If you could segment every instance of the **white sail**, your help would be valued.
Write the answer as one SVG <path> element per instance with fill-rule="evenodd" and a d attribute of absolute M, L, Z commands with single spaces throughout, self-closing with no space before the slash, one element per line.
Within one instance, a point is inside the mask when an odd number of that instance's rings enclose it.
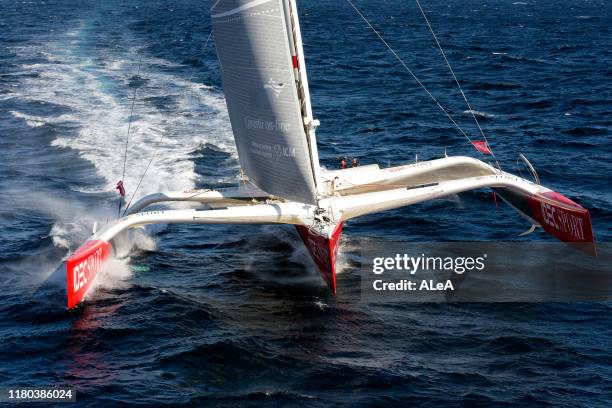
<path fill-rule="evenodd" d="M 221 0 L 213 3 L 211 10 L 214 37 L 221 68 L 223 85 L 228 110 L 242 169 L 258 187 L 273 195 L 300 202 L 314 204 L 317 198 L 317 182 L 318 160 L 307 91 L 303 91 L 305 73 L 298 72 L 299 60 L 295 49 L 301 49 L 301 43 L 296 45 L 295 23 L 288 0 Z"/>

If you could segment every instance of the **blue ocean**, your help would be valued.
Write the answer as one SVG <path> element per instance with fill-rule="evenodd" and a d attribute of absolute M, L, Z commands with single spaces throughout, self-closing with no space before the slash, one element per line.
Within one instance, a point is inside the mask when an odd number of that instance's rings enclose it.
<path fill-rule="evenodd" d="M 66 258 L 91 234 L 92 224 L 117 217 L 118 197 L 114 184 L 121 178 L 127 129 L 134 100 L 124 185 L 130 196 L 148 162 L 154 158 L 137 196 L 159 191 L 235 186 L 239 181 L 239 166 L 222 89 L 207 1 L 0 0 L 0 387 L 68 386 L 77 390 L 77 404 L 84 407 L 151 406 L 528 406 L 607 407 L 612 405 L 612 308 L 609 303 L 503 303 L 433 304 L 366 302 L 360 296 L 360 250 L 371 240 L 382 239 L 403 242 L 468 241 L 551 241 L 544 231 L 518 237 L 530 225 L 504 204 L 497 210 L 489 191 L 478 191 L 351 220 L 344 226 L 336 296 L 330 294 L 292 226 L 159 226 L 135 237 L 137 248 L 100 275 L 92 294 L 81 307 L 68 312 L 60 279 Z M 503 169 L 513 172 L 525 171 L 516 157 L 523 152 L 537 169 L 544 184 L 589 208 L 598 242 L 612 239 L 612 3 L 604 0 L 420 0 Z M 385 167 L 441 156 L 478 154 L 344 0 L 298 1 L 313 108 L 321 123 L 317 135 L 322 165 L 335 169 L 342 155 Z M 467 133 L 478 137 L 477 129 L 415 2 L 399 0 L 354 2 Z"/>

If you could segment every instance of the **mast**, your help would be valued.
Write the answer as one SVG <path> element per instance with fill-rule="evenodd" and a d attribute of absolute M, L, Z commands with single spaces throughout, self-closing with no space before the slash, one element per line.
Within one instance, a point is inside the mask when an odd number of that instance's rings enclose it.
<path fill-rule="evenodd" d="M 292 56 L 296 85 L 300 102 L 305 131 L 310 152 L 311 164 L 316 186 L 318 199 L 322 196 L 319 159 L 318 150 L 316 139 L 316 128 L 321 124 L 318 120 L 314 119 L 310 97 L 302 39 L 297 10 L 297 6 L 295 0 L 283 0 L 283 5 L 286 18 L 290 48 Z"/>

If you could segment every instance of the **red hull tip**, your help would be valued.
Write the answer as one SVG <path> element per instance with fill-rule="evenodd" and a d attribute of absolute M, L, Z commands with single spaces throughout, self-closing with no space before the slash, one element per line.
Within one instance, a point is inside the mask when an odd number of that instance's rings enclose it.
<path fill-rule="evenodd" d="M 317 265 L 322 275 L 323 279 L 327 284 L 333 294 L 336 294 L 336 261 L 339 245 L 340 237 L 342 233 L 343 222 L 340 222 L 333 230 L 329 237 L 320 235 L 315 231 L 303 226 L 296 226 L 298 232 L 309 251 L 313 259 Z"/>
<path fill-rule="evenodd" d="M 111 244 L 101 240 L 87 240 L 66 262 L 67 284 L 67 307 L 71 308 L 77 305 L 84 297 L 88 291 L 96 275 L 101 269 L 104 261 L 110 256 L 111 250 Z"/>
<path fill-rule="evenodd" d="M 594 235 L 589 211 L 583 207 L 564 196 L 556 192 L 551 191 L 541 194 L 535 194 L 529 198 L 529 203 L 534 217 L 541 225 L 544 230 L 563 241 L 569 242 L 590 243 L 594 242 Z"/>

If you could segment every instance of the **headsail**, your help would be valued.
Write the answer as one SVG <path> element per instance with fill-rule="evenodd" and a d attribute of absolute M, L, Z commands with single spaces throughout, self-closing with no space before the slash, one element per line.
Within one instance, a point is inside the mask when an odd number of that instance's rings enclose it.
<path fill-rule="evenodd" d="M 286 12 L 290 2 L 281 0 L 220 0 L 212 4 L 211 15 L 215 42 L 221 67 L 223 84 L 228 110 L 242 168 L 258 187 L 271 194 L 292 200 L 312 204 L 316 203 L 318 159 L 313 134 L 306 133 L 311 126 L 303 112 L 310 111 L 310 104 L 307 100 L 308 110 L 302 109 L 306 97 L 296 84 L 300 77 L 298 72 L 299 60 L 295 52 L 293 25 L 291 14 Z"/>

